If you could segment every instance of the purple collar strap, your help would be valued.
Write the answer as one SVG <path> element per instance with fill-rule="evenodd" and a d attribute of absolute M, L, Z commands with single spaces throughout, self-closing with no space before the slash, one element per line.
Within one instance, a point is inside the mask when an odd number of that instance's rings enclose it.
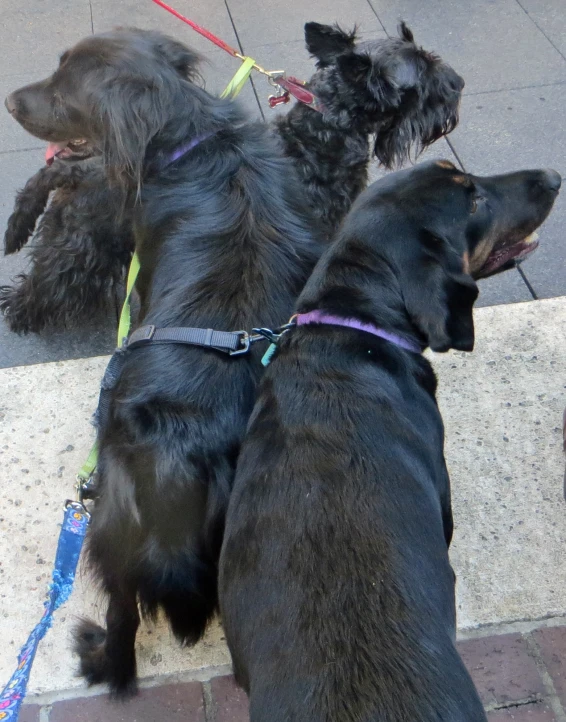
<path fill-rule="evenodd" d="M 365 323 L 353 318 L 343 318 L 325 313 L 319 310 L 315 310 L 308 313 L 296 315 L 296 323 L 298 326 L 318 323 L 345 327 L 363 331 L 377 336 L 402 348 L 411 352 L 421 354 L 423 349 L 419 346 L 396 335 L 383 330 L 371 324 Z"/>
<path fill-rule="evenodd" d="M 164 164 L 165 167 L 171 164 L 185 155 L 197 146 L 202 142 L 210 137 L 216 133 L 210 132 L 196 137 L 186 144 L 180 147 L 174 151 Z"/>

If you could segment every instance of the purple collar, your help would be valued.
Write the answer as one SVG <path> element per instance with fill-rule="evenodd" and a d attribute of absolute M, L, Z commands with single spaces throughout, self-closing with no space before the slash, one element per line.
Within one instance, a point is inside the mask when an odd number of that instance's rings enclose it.
<path fill-rule="evenodd" d="M 197 146 L 202 142 L 210 137 L 216 133 L 210 132 L 196 137 L 186 144 L 180 147 L 173 152 L 163 165 L 166 167 L 171 164 L 185 155 Z"/>
<path fill-rule="evenodd" d="M 395 335 L 385 331 L 371 324 L 365 323 L 353 318 L 343 318 L 325 313 L 319 310 L 315 310 L 308 313 L 296 315 L 296 324 L 299 326 L 317 323 L 340 326 L 351 328 L 369 333 L 379 337 L 400 347 L 411 352 L 421 354 L 422 350 L 420 346 Z"/>

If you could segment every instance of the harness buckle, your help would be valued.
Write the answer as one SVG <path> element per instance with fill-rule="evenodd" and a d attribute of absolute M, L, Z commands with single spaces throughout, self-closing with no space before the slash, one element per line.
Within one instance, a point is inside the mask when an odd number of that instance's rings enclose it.
<path fill-rule="evenodd" d="M 233 332 L 240 335 L 240 340 L 241 347 L 237 349 L 228 351 L 230 356 L 235 356 L 242 355 L 248 352 L 250 345 L 250 336 L 247 331 L 243 330 Z"/>
<path fill-rule="evenodd" d="M 136 341 L 142 341 L 140 342 L 150 341 L 153 337 L 155 333 L 156 327 L 153 325 L 148 325 L 139 328 L 134 332 L 136 335 Z"/>

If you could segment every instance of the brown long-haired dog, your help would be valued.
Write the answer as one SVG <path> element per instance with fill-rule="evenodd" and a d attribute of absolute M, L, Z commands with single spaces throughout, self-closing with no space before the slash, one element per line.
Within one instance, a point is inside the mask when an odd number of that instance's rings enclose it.
<path fill-rule="evenodd" d="M 183 327 L 235 331 L 256 325 L 277 326 L 291 314 L 292 306 L 318 256 L 319 248 L 311 229 L 313 225 L 291 163 L 264 124 L 250 122 L 237 104 L 214 97 L 195 83 L 199 58 L 187 47 L 159 33 L 131 29 L 90 37 L 62 55 L 60 66 L 50 78 L 12 93 L 5 102 L 10 112 L 29 132 L 56 144 L 83 137 L 101 148 L 107 182 L 125 193 L 134 212 L 133 224 L 141 268 L 138 284 L 141 300 L 141 323 L 159 328 Z M 162 608 L 181 643 L 198 641 L 217 606 L 217 563 L 237 453 L 254 400 L 261 366 L 257 352 L 235 359 L 216 350 L 184 345 L 151 343 L 127 352 L 100 426 L 97 492 L 88 538 L 87 561 L 108 598 L 106 630 L 86 620 L 76 632 L 82 673 L 90 683 L 107 682 L 112 693 L 124 696 L 136 689 L 135 639 L 141 613 L 151 618 Z"/>

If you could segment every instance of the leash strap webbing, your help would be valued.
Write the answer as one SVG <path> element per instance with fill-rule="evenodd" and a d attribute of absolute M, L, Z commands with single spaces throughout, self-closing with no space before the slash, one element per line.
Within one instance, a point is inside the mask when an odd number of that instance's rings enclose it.
<path fill-rule="evenodd" d="M 53 613 L 70 597 L 82 545 L 88 524 L 88 515 L 81 504 L 72 502 L 67 505 L 58 542 L 54 569 L 47 599 L 44 604 L 44 615 L 31 633 L 18 658 L 18 667 L 0 695 L 0 721 L 5 722 L 16 722 L 25 696 L 32 666 L 39 643 L 53 623 Z"/>
<path fill-rule="evenodd" d="M 158 343 L 166 343 L 192 345 L 211 348 L 226 352 L 235 351 L 241 348 L 242 332 L 232 332 L 218 331 L 211 329 L 184 327 L 173 327 L 157 328 L 153 326 L 141 326 L 131 334 L 127 344 L 127 349 L 133 349 L 141 346 Z"/>
<path fill-rule="evenodd" d="M 229 97 L 234 98 L 240 93 L 249 77 L 256 61 L 250 57 L 246 57 L 240 67 L 223 92 L 220 97 L 225 98 Z"/>

